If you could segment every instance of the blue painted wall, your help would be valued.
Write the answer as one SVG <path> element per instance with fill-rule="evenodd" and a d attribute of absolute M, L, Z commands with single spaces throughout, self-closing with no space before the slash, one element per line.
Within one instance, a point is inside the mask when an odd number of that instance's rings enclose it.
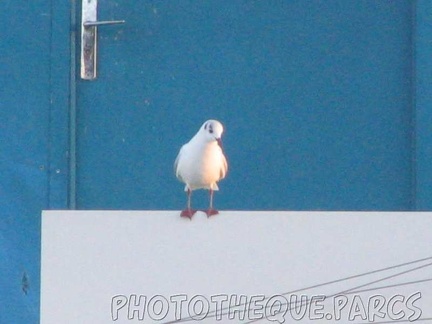
<path fill-rule="evenodd" d="M 85 209 L 181 209 L 185 203 L 182 185 L 172 176 L 172 164 L 181 145 L 189 139 L 206 119 L 218 118 L 226 125 L 225 146 L 230 166 L 229 174 L 216 197 L 216 205 L 222 209 L 243 209 L 406 210 L 413 208 L 413 101 L 412 3 L 408 1 L 258 1 L 163 1 L 136 3 L 133 11 L 114 1 L 100 8 L 100 19 L 126 19 L 126 25 L 100 29 L 99 80 L 92 83 L 81 81 L 78 85 L 78 207 Z M 204 192 L 194 196 L 197 207 L 205 207 L 208 202 Z"/>
<path fill-rule="evenodd" d="M 431 22 L 432 12 L 432 3 L 429 1 L 418 1 L 416 8 L 416 15 L 414 47 L 415 63 L 414 69 L 415 85 L 415 93 L 414 97 L 415 109 L 415 146 L 414 150 L 415 160 L 415 187 L 416 203 L 415 210 L 432 210 L 432 170 L 431 166 L 432 156 L 432 90 L 431 82 L 432 70 L 432 63 L 430 59 L 432 56 L 432 44 L 430 41 L 432 33 L 432 26 Z"/>
<path fill-rule="evenodd" d="M 68 4 L 35 0 L 22 2 L 4 1 L 0 2 L 0 323 L 39 323 L 40 263 L 40 214 L 42 209 L 53 208 L 67 208 L 67 185 L 68 181 L 67 162 L 68 140 L 67 118 L 69 106 L 70 36 L 70 9 Z"/>
<path fill-rule="evenodd" d="M 134 2 L 133 7 L 111 0 L 100 6 L 99 19 L 126 19 L 126 25 L 99 29 L 99 79 L 93 82 L 75 81 L 77 32 L 74 0 L 69 3 L 34 1 L 27 3 L 4 1 L 0 4 L 0 99 L 0 323 L 37 323 L 39 306 L 40 210 L 45 209 L 77 207 L 83 209 L 182 209 L 185 203 L 183 187 L 172 174 L 172 165 L 180 146 L 192 136 L 204 120 L 218 117 L 226 126 L 224 143 L 231 169 L 214 201 L 219 209 L 362 210 L 432 210 L 431 125 L 431 69 L 430 20 L 432 9 L 429 1 L 332 1 L 205 1 L 191 0 Z M 193 196 L 196 207 L 206 207 L 207 195 L 202 192 Z M 26 295 L 21 288 L 24 272 L 30 285 Z"/>

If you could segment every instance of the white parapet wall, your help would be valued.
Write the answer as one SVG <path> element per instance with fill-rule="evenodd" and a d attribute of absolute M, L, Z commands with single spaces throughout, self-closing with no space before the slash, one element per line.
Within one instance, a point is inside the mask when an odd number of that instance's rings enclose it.
<path fill-rule="evenodd" d="M 432 317 L 432 277 L 432 213 L 394 212 L 296 212 L 274 211 L 222 211 L 219 215 L 208 218 L 200 211 L 191 220 L 180 218 L 178 211 L 44 211 L 42 215 L 41 324 L 76 323 L 163 323 L 182 322 L 215 323 L 349 323 L 389 322 L 396 319 L 413 320 Z"/>

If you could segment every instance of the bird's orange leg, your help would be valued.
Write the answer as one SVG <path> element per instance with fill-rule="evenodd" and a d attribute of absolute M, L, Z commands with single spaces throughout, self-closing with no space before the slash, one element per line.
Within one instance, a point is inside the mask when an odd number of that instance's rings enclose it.
<path fill-rule="evenodd" d="M 211 188 L 209 191 L 210 197 L 210 201 L 209 208 L 205 211 L 208 217 L 219 214 L 218 210 L 214 209 L 213 206 L 213 196 L 214 192 Z"/>
<path fill-rule="evenodd" d="M 181 212 L 180 216 L 182 217 L 186 217 L 190 219 L 192 219 L 192 217 L 196 212 L 196 210 L 191 209 L 191 198 L 192 192 L 188 187 L 187 194 L 188 199 L 187 204 L 187 208 Z"/>

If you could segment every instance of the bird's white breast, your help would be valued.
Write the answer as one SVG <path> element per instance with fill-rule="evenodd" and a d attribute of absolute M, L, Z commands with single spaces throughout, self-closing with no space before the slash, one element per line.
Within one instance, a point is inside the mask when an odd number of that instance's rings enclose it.
<path fill-rule="evenodd" d="M 182 149 L 177 168 L 178 168 L 177 172 L 179 176 L 191 190 L 203 188 L 217 190 L 218 188 L 216 182 L 221 179 L 221 174 L 225 174 L 226 170 L 223 170 L 226 166 L 225 158 L 221 149 L 216 142 L 204 143 L 201 145 L 195 145 L 189 142 Z"/>

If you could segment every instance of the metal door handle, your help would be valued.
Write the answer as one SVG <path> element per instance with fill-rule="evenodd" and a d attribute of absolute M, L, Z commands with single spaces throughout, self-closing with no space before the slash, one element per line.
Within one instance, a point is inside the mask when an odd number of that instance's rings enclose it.
<path fill-rule="evenodd" d="M 82 0 L 81 33 L 81 78 L 87 80 L 92 80 L 96 79 L 97 73 L 97 32 L 98 26 L 115 25 L 125 23 L 125 20 L 103 21 L 97 21 L 97 0 Z"/>
<path fill-rule="evenodd" d="M 121 24 L 125 23 L 125 20 L 116 20 L 112 21 L 88 21 L 83 23 L 83 25 L 85 28 L 94 26 L 109 25 Z"/>

